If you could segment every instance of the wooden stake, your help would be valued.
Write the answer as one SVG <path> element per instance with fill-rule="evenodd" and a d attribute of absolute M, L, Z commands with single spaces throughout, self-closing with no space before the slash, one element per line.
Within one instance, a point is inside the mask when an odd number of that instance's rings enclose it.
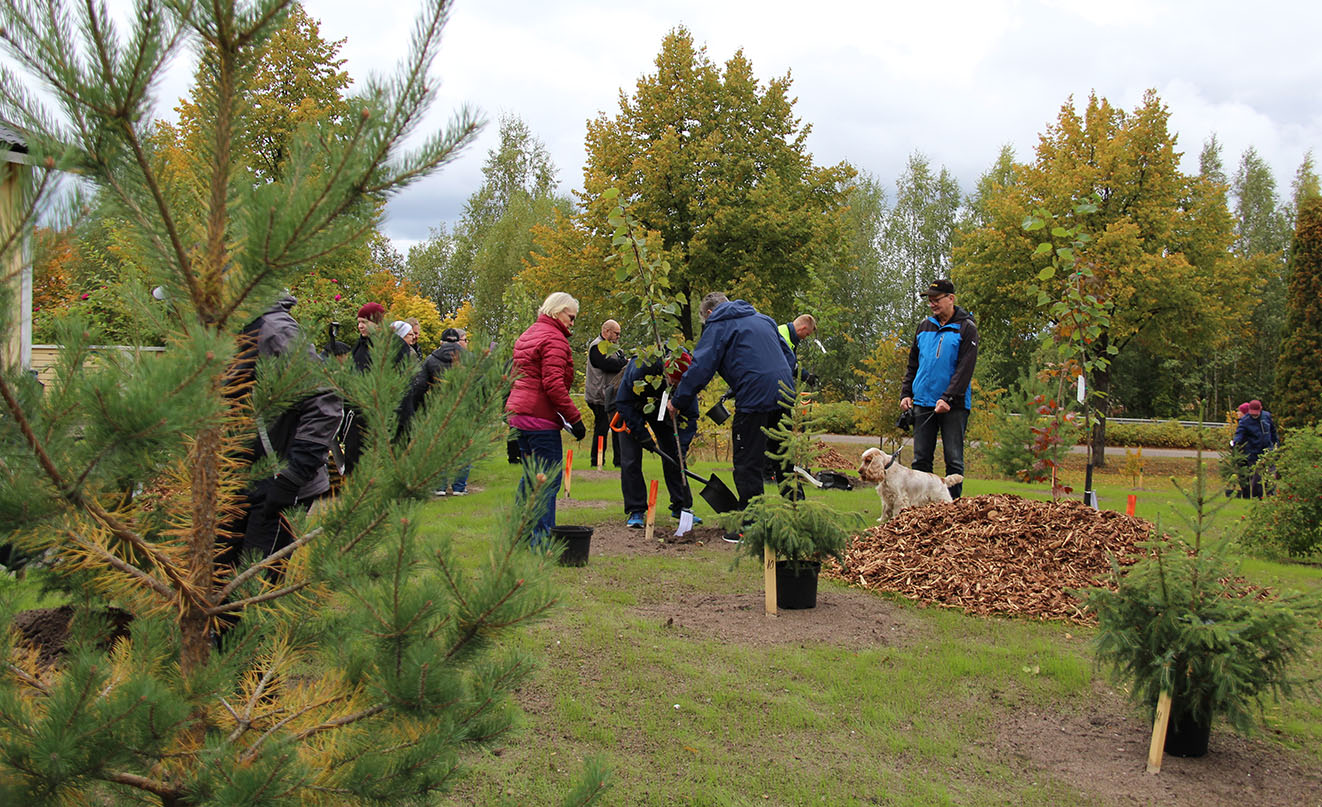
<path fill-rule="evenodd" d="M 599 471 L 604 468 L 604 436 L 598 436 L 597 439 L 598 458 L 597 467 Z"/>
<path fill-rule="evenodd" d="M 571 498 L 571 492 L 572 469 L 573 457 L 573 449 L 569 449 L 567 453 L 567 458 L 565 463 L 564 476 L 564 494 L 566 498 Z"/>
<path fill-rule="evenodd" d="M 1160 772 L 1164 751 L 1164 747 L 1171 710 L 1172 699 L 1170 693 L 1163 691 L 1159 696 L 1150 744 L 1146 769 L 1148 774 L 1156 774 Z"/>
<path fill-rule="evenodd" d="M 774 554 L 768 547 L 764 546 L 764 575 L 765 611 L 767 615 L 777 615 L 777 593 L 776 570 L 776 559 Z"/>
<path fill-rule="evenodd" d="M 656 508 L 656 504 L 658 496 L 658 480 L 652 479 L 650 483 L 648 503 L 648 508 L 646 517 L 645 534 L 645 540 L 649 542 L 653 540 L 654 534 L 654 525 Z"/>

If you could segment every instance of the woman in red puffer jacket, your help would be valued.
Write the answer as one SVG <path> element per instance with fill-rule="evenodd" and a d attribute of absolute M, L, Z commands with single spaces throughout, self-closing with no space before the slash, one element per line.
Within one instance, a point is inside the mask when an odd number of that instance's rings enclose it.
<path fill-rule="evenodd" d="M 532 546 L 539 546 L 555 524 L 555 504 L 562 472 L 562 454 L 561 429 L 567 427 L 578 441 L 586 434 L 581 414 L 568 394 L 574 377 L 572 352 L 568 338 L 579 309 L 579 302 L 568 293 L 556 292 L 548 296 L 538 310 L 538 318 L 516 341 L 513 354 L 513 367 L 516 377 L 506 406 L 511 426 L 517 430 L 520 452 L 524 462 L 524 473 L 518 489 L 518 501 L 522 502 L 537 473 L 547 474 L 540 498 L 544 507 L 532 536 Z"/>

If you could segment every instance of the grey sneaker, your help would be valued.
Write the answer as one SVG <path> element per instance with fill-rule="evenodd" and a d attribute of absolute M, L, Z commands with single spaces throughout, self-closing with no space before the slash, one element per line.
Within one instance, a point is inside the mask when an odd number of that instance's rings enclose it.
<path fill-rule="evenodd" d="M 467 495 L 467 490 L 454 490 L 450 495 L 457 496 L 463 496 Z"/>
<path fill-rule="evenodd" d="M 446 497 L 447 493 L 446 489 L 438 489 L 434 492 L 436 497 Z"/>

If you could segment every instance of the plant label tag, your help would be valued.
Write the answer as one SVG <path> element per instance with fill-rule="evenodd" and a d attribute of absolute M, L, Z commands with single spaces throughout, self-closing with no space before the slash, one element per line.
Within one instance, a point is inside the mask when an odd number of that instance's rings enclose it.
<path fill-rule="evenodd" d="M 669 387 L 663 391 L 657 410 L 656 422 L 660 422 L 664 421 L 667 410 L 667 406 L 669 398 Z"/>
<path fill-rule="evenodd" d="M 683 510 L 680 515 L 679 524 L 675 533 L 676 537 L 681 537 L 693 529 L 693 513 L 689 510 Z"/>
<path fill-rule="evenodd" d="M 1077 384 L 1076 395 L 1077 401 L 1081 404 L 1085 403 L 1086 391 L 1085 378 L 1082 373 L 1077 379 Z"/>

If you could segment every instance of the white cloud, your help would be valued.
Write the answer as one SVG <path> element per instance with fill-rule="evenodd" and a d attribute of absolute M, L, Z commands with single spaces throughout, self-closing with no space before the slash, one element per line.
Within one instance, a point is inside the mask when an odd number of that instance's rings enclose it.
<path fill-rule="evenodd" d="M 821 164 L 846 159 L 889 184 L 915 149 L 954 172 L 967 191 L 1007 142 L 1025 159 L 1068 96 L 1082 104 L 1091 91 L 1131 109 L 1147 88 L 1156 88 L 1169 108 L 1190 170 L 1205 139 L 1216 132 L 1229 168 L 1250 144 L 1271 163 L 1280 189 L 1285 190 L 1306 149 L 1322 149 L 1322 50 L 1315 41 L 1322 24 L 1322 4 L 1292 0 L 1245 4 L 1236 0 L 941 0 L 926 3 L 850 0 L 735 2 L 731 0 L 645 0 L 629 4 L 590 0 L 457 0 L 435 70 L 442 84 L 427 126 L 441 126 L 462 102 L 479 106 L 493 123 L 501 113 L 518 114 L 547 145 L 560 170 L 562 191 L 580 185 L 585 122 L 600 112 L 614 114 L 620 89 L 631 93 L 639 76 L 650 71 L 664 34 L 684 24 L 718 64 L 742 47 L 762 81 L 792 72 L 799 116 L 814 127 L 808 145 Z M 354 77 L 390 71 L 406 50 L 416 8 L 412 0 L 384 0 L 371 7 L 345 0 L 303 0 L 328 39 L 347 38 L 343 54 Z M 467 153 L 437 176 L 397 196 L 388 207 L 387 232 L 401 244 L 420 239 L 439 221 L 453 221 L 480 180 L 481 165 L 497 137 L 493 124 Z M 162 88 L 167 111 L 192 76 L 191 55 L 179 60 Z M 128 0 L 113 0 L 114 9 L 128 8 Z"/>

